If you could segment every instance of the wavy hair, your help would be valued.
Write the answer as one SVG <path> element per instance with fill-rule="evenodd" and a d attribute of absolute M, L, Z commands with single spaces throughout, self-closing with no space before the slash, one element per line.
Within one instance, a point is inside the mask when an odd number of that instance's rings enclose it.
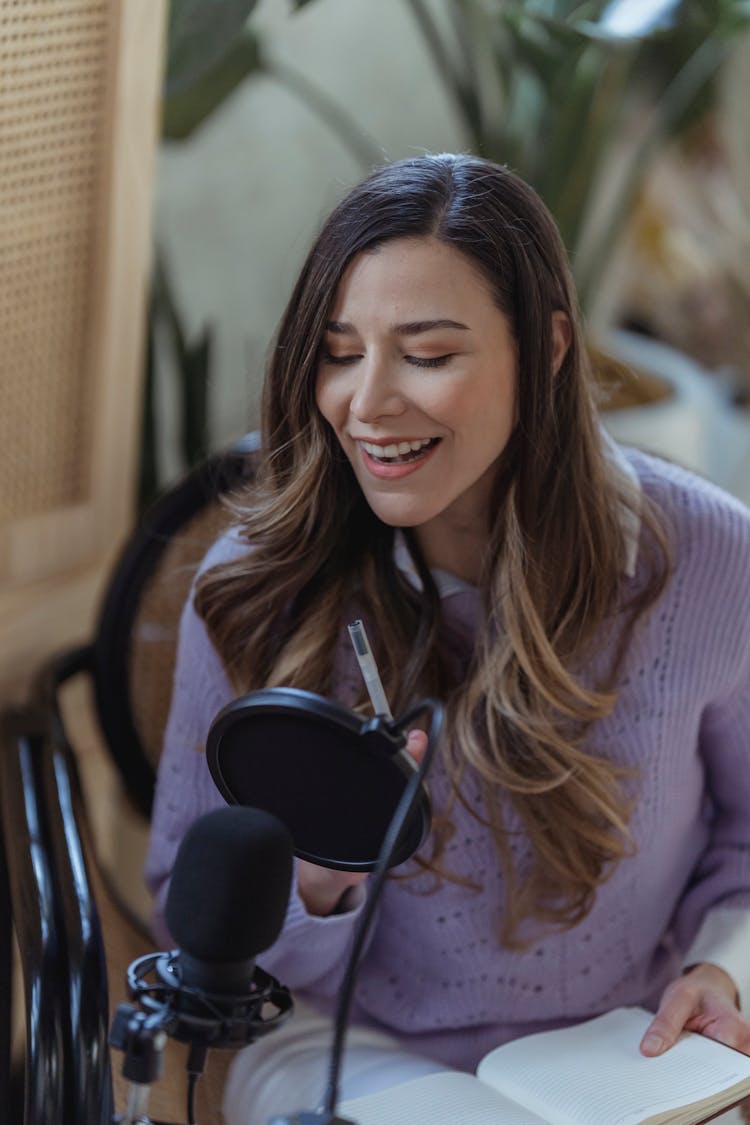
<path fill-rule="evenodd" d="M 195 603 L 238 691 L 283 683 L 326 694 L 332 689 L 333 655 L 341 628 L 353 611 L 378 623 L 372 639 L 387 692 L 398 709 L 420 692 L 438 693 L 449 705 L 448 761 L 455 799 L 461 800 L 461 776 L 468 767 L 477 772 L 485 791 L 486 821 L 494 835 L 507 890 L 501 940 L 516 945 L 525 918 L 564 927 L 575 925 L 590 909 L 597 888 L 629 850 L 628 822 L 632 801 L 628 771 L 585 745 L 590 727 L 614 708 L 618 667 L 637 619 L 660 594 L 668 573 L 665 539 L 655 514 L 643 500 L 641 557 L 650 556 L 647 579 L 627 606 L 622 605 L 624 544 L 621 509 L 633 503 L 620 473 L 603 447 L 594 389 L 566 254 L 553 219 L 535 192 L 508 169 L 473 156 L 444 154 L 402 160 L 376 170 L 334 208 L 301 269 L 272 348 L 263 394 L 263 455 L 252 493 L 235 501 L 236 520 L 253 549 L 245 557 L 210 570 L 199 579 Z M 419 593 L 394 563 L 394 531 L 371 512 L 332 430 L 316 408 L 315 391 L 319 350 L 341 276 L 355 255 L 401 237 L 433 237 L 458 250 L 479 271 L 509 321 L 517 349 L 519 380 L 517 425 L 498 463 L 481 591 L 485 611 L 474 651 L 458 661 L 433 580 L 412 532 L 405 536 L 423 587 Z M 612 664 L 597 684 L 587 686 L 581 672 L 603 627 L 618 629 Z M 501 793 L 510 799 L 531 846 L 530 868 L 518 872 Z M 571 343 L 556 374 L 553 370 L 552 319 L 562 311 L 571 324 Z M 444 877 L 442 862 L 451 808 L 420 863 Z"/>

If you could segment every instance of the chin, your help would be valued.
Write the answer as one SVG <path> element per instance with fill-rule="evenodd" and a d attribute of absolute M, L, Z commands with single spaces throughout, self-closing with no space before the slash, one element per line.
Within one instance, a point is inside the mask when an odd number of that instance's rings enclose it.
<path fill-rule="evenodd" d="M 386 508 L 381 505 L 370 504 L 371 509 L 378 519 L 383 523 L 394 528 L 407 528 L 418 527 L 432 519 L 435 513 L 425 514 L 423 510 L 417 512 L 400 510 L 396 511 Z"/>
<path fill-rule="evenodd" d="M 430 521 L 443 511 L 446 505 L 443 501 L 424 497 L 386 496 L 376 490 L 363 488 L 360 481 L 360 486 L 366 502 L 377 518 L 386 525 L 396 528 L 418 527 Z"/>

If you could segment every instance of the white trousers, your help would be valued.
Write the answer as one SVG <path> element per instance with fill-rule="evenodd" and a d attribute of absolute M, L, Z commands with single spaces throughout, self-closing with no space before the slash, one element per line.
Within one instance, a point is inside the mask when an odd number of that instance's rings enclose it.
<path fill-rule="evenodd" d="M 294 1013 L 282 1027 L 239 1052 L 231 1064 L 224 1094 L 223 1115 L 226 1125 L 266 1125 L 273 1116 L 290 1114 L 301 1109 L 312 1111 L 322 1103 L 328 1076 L 328 1066 L 333 1030 L 332 1019 L 318 1013 L 296 1000 Z M 348 1030 L 340 1084 L 340 1101 L 376 1092 L 424 1075 L 450 1069 L 442 1064 L 408 1052 L 391 1036 L 366 1027 L 352 1026 Z"/>

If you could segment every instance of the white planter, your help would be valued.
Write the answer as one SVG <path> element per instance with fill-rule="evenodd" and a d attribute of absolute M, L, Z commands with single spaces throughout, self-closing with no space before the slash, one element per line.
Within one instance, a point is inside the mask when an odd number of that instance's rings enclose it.
<path fill-rule="evenodd" d="M 597 341 L 597 347 L 636 372 L 640 370 L 661 380 L 671 388 L 671 395 L 659 401 L 602 412 L 602 420 L 609 433 L 617 440 L 663 456 L 705 476 L 750 502 L 750 419 L 731 405 L 716 376 L 680 351 L 655 340 L 630 332 L 613 330 Z"/>

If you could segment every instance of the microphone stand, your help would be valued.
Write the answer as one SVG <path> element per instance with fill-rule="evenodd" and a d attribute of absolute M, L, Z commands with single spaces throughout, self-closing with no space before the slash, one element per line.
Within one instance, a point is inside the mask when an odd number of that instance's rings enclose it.
<path fill-rule="evenodd" d="M 366 900 L 355 930 L 351 952 L 339 992 L 334 1022 L 334 1036 L 331 1051 L 327 1085 L 321 1106 L 316 1111 L 302 1111 L 290 1116 L 273 1116 L 268 1125 L 355 1125 L 357 1123 L 336 1114 L 336 1108 L 339 1097 L 340 1075 L 348 1023 L 359 964 L 395 849 L 418 801 L 420 788 L 434 758 L 443 724 L 444 710 L 440 702 L 426 698 L 410 710 L 395 723 L 383 720 L 393 733 L 400 732 L 421 715 L 429 712 L 431 716 L 427 748 L 421 763 L 406 785 L 386 832 L 370 882 Z"/>
<path fill-rule="evenodd" d="M 115 1125 L 171 1125 L 166 1122 L 153 1121 L 146 1115 L 151 1085 L 162 1075 L 165 1046 L 169 1037 L 189 1045 L 188 1061 L 187 1125 L 195 1125 L 194 1095 L 197 1082 L 203 1072 L 209 1047 L 240 1047 L 273 1030 L 290 1014 L 293 1006 L 289 990 L 256 965 L 253 975 L 251 992 L 241 995 L 211 993 L 182 983 L 177 961 L 179 950 L 170 953 L 147 954 L 131 964 L 127 973 L 129 993 L 145 1011 L 128 1004 L 120 1004 L 116 1010 L 109 1037 L 110 1045 L 125 1052 L 122 1074 L 130 1082 L 127 1115 L 112 1118 Z M 275 1012 L 264 1011 L 268 1004 Z"/>
<path fill-rule="evenodd" d="M 113 1118 L 113 1125 L 177 1125 L 151 1118 L 147 1115 L 151 1086 L 162 1076 L 165 1050 L 174 1018 L 165 1006 L 162 1012 L 148 1015 L 129 1004 L 120 1004 L 116 1011 L 109 1038 L 110 1045 L 124 1051 L 122 1074 L 129 1082 L 127 1109 L 124 1115 L 116 1114 Z M 197 1082 L 204 1071 L 208 1048 L 205 1044 L 192 1042 L 189 1046 L 187 1065 L 188 1076 L 187 1111 L 188 1125 L 194 1125 L 194 1095 Z"/>
<path fill-rule="evenodd" d="M 126 1114 L 113 1116 L 113 1125 L 169 1125 L 169 1123 L 154 1121 L 147 1116 L 147 1111 L 151 1085 L 160 1078 L 163 1070 L 164 1052 L 168 1037 L 164 1024 L 165 1020 L 164 1013 L 154 1013 L 148 1015 L 127 1004 L 119 1004 L 116 1010 L 109 1038 L 110 1045 L 125 1052 L 122 1070 L 123 1076 L 130 1081 Z"/>

